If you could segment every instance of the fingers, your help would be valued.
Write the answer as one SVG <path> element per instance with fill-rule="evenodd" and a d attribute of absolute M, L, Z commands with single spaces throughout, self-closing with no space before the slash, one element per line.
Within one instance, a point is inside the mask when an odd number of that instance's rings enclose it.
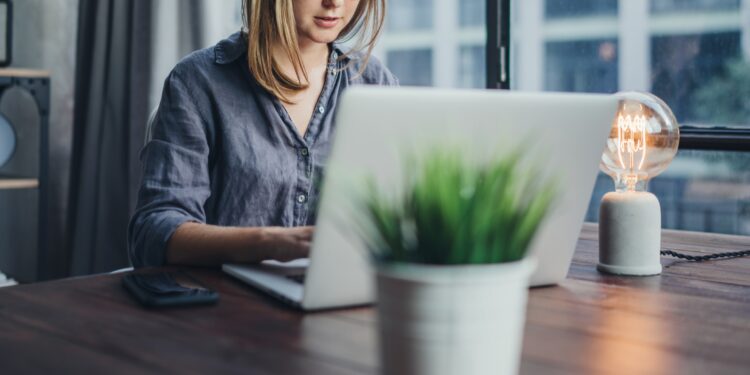
<path fill-rule="evenodd" d="M 311 243 L 306 241 L 300 241 L 295 244 L 284 249 L 280 251 L 276 251 L 272 258 L 279 261 L 288 261 L 301 258 L 305 258 L 309 256 L 310 246 Z"/>
<path fill-rule="evenodd" d="M 269 259 L 274 259 L 280 261 L 287 261 L 300 258 L 304 258 L 309 256 L 314 230 L 314 226 L 302 226 L 300 227 L 288 227 L 284 228 L 278 227 L 269 228 L 269 232 L 273 233 L 272 240 L 273 244 L 268 255 Z"/>
<path fill-rule="evenodd" d="M 314 231 L 314 226 L 305 226 L 301 227 L 297 227 L 294 229 L 297 229 L 300 237 L 302 240 L 310 242 L 312 239 Z"/>
<path fill-rule="evenodd" d="M 309 257 L 309 255 L 311 247 L 311 242 L 309 241 L 304 241 L 299 245 L 302 245 L 298 248 L 297 257 L 300 258 Z"/>
<path fill-rule="evenodd" d="M 287 228 L 288 233 L 291 239 L 298 242 L 308 242 L 306 243 L 312 242 L 313 235 L 314 231 L 314 227 L 310 226 L 306 226 L 304 227 L 299 227 Z"/>

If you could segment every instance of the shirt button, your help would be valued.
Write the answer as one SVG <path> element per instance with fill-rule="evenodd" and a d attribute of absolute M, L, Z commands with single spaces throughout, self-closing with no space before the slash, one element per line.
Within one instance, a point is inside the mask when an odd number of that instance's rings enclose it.
<path fill-rule="evenodd" d="M 297 200 L 299 203 L 303 203 L 306 202 L 307 198 L 305 194 L 300 194 L 299 196 L 298 194 Z"/>
<path fill-rule="evenodd" d="M 325 112 L 325 107 L 322 105 L 318 107 L 318 112 L 322 114 L 323 113 Z"/>
<path fill-rule="evenodd" d="M 300 151 L 301 155 L 304 156 L 308 156 L 309 152 L 307 148 L 301 148 Z"/>

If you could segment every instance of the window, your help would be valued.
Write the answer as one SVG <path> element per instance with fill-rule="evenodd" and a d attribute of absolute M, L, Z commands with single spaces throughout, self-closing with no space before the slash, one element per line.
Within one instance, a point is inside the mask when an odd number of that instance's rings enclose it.
<path fill-rule="evenodd" d="M 486 0 L 459 0 L 459 25 L 463 27 L 470 26 L 477 26 L 484 27 L 485 23 L 485 6 Z"/>
<path fill-rule="evenodd" d="M 464 88 L 480 88 L 485 86 L 485 73 L 486 69 L 485 64 L 485 46 L 461 46 L 459 54 L 460 58 L 459 81 L 458 86 Z"/>
<path fill-rule="evenodd" d="M 581 41 L 551 42 L 546 43 L 545 64 L 545 90 L 558 91 L 612 93 L 617 91 L 617 76 L 618 72 L 617 57 L 617 40 L 585 40 Z"/>
<path fill-rule="evenodd" d="M 375 55 L 396 75 L 403 86 L 471 87 L 485 87 L 486 75 L 485 61 L 486 21 L 485 0 L 390 0 L 386 18 L 387 26 L 375 51 Z"/>
<path fill-rule="evenodd" d="M 661 202 L 663 227 L 671 228 L 750 235 L 750 100 L 750 16 L 750 5 L 736 0 L 609 0 L 501 0 L 500 3 L 511 3 L 512 14 L 501 18 L 496 30 L 510 29 L 511 56 L 510 83 L 512 89 L 582 92 L 650 91 L 665 100 L 681 123 L 681 149 L 669 169 L 649 183 L 649 190 L 658 196 Z M 590 221 L 598 221 L 598 205 L 603 194 L 613 189 L 611 178 L 601 173 L 596 185 L 586 219 Z M 489 66 L 488 76 L 494 77 L 497 67 Z"/>
<path fill-rule="evenodd" d="M 402 85 L 419 86 L 432 86 L 432 51 L 429 49 L 412 49 L 410 50 L 392 50 L 387 53 L 387 59 L 392 73 L 398 77 Z"/>
<path fill-rule="evenodd" d="M 741 57 L 739 32 L 654 36 L 651 40 L 651 91 L 669 104 L 680 124 L 711 123 L 719 121 L 725 123 L 731 122 L 735 125 L 743 125 L 750 124 L 750 119 L 744 118 L 745 124 L 736 122 L 743 120 L 737 117 L 738 111 L 742 111 L 741 102 L 730 105 L 722 102 L 721 96 L 712 95 L 716 89 L 716 82 L 725 79 L 729 65 Z"/>
<path fill-rule="evenodd" d="M 662 213 L 662 224 L 665 228 L 750 235 L 750 152 L 737 152 L 694 150 L 681 150 L 669 168 L 661 175 L 649 182 L 649 190 L 659 197 Z M 600 174 L 597 180 L 586 217 L 587 221 L 598 221 L 598 206 L 603 195 L 614 189 L 612 180 L 608 175 Z"/>
<path fill-rule="evenodd" d="M 387 31 L 423 30 L 433 28 L 433 18 L 431 18 L 433 2 L 432 0 L 397 0 L 388 2 L 388 12 L 386 20 Z"/>
<path fill-rule="evenodd" d="M 705 11 L 728 10 L 738 10 L 740 6 L 740 0 L 651 0 L 650 5 L 651 12 L 656 14 L 660 13 L 675 12 Z"/>
<path fill-rule="evenodd" d="M 615 15 L 617 12 L 617 0 L 545 0 L 545 17 L 550 18 L 577 17 L 587 15 L 587 16 L 596 15 Z"/>

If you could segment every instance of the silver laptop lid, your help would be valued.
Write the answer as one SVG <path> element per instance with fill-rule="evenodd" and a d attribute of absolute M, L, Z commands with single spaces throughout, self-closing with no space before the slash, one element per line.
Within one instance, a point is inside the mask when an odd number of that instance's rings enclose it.
<path fill-rule="evenodd" d="M 482 157 L 500 156 L 524 143 L 530 144 L 525 152 L 545 168 L 546 173 L 555 173 L 559 182 L 559 198 L 532 242 L 530 253 L 537 258 L 538 267 L 532 278 L 532 285 L 554 284 L 563 279 L 567 272 L 594 184 L 600 158 L 617 106 L 616 98 L 610 95 L 580 94 L 532 93 L 481 90 L 450 90 L 410 88 L 356 87 L 346 90 L 338 108 L 334 143 L 326 171 L 313 246 L 312 267 L 308 272 L 303 305 L 308 308 L 349 304 L 367 303 L 373 300 L 373 280 L 368 253 L 355 234 L 351 218 L 351 188 L 366 175 L 374 175 L 382 188 L 396 192 L 401 185 L 404 151 L 433 147 L 437 145 L 456 145 Z"/>

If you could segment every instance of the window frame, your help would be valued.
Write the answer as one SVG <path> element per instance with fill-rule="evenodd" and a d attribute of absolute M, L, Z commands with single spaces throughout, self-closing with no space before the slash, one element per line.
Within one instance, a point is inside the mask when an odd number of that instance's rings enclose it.
<path fill-rule="evenodd" d="M 511 73 L 510 69 L 511 37 L 511 0 L 486 0 L 486 79 L 486 88 L 491 89 L 500 89 L 509 90 Z M 721 127 L 699 127 L 688 125 L 680 125 L 680 142 L 679 149 L 684 150 L 750 151 L 750 126 L 746 129 Z"/>

